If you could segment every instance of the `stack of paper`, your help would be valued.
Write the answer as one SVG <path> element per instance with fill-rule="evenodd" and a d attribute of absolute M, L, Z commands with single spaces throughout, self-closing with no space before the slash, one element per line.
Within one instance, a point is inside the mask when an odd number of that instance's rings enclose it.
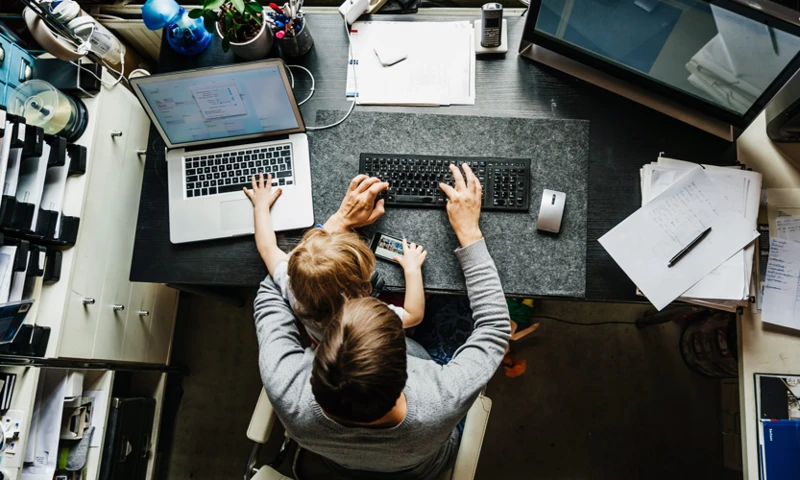
<path fill-rule="evenodd" d="M 363 21 L 352 24 L 350 32 L 352 54 L 347 72 L 346 94 L 357 98 L 358 104 L 389 105 L 428 105 L 432 106 L 458 104 L 471 105 L 475 104 L 475 55 L 474 28 L 472 22 L 377 22 Z M 383 66 L 374 51 L 389 49 L 406 55 L 406 59 L 390 66 Z"/>
<path fill-rule="evenodd" d="M 800 331 L 800 189 L 767 189 L 770 236 L 769 255 L 761 287 L 763 292 L 762 309 L 762 322 Z"/>
<path fill-rule="evenodd" d="M 660 310 L 676 299 L 732 311 L 749 300 L 750 278 L 755 247 L 751 243 L 758 235 L 755 229 L 760 194 L 761 174 L 735 169 L 708 166 L 704 168 L 692 163 L 660 157 L 657 162 L 644 166 L 641 171 L 642 191 L 642 208 L 601 238 L 600 242 L 647 298 Z M 711 233 L 673 267 L 666 266 L 673 256 L 710 226 Z"/>

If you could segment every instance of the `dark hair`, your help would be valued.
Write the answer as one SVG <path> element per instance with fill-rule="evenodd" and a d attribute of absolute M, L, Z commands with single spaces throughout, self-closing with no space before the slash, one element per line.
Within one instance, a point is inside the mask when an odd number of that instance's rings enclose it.
<path fill-rule="evenodd" d="M 322 330 L 326 328 L 328 321 L 336 316 L 347 298 L 356 298 L 369 295 L 372 289 L 370 277 L 375 265 L 375 256 L 364 241 L 353 232 L 341 233 L 332 233 L 319 228 L 309 229 L 302 241 L 289 256 L 288 269 L 291 287 L 300 310 L 295 312 L 299 317 L 309 320 Z"/>
<path fill-rule="evenodd" d="M 318 404 L 325 412 L 342 420 L 361 423 L 373 422 L 383 417 L 394 407 L 407 381 L 405 336 L 400 318 L 382 302 L 372 297 L 346 300 L 339 314 L 326 328 L 323 338 L 316 351 L 311 378 L 312 391 Z"/>

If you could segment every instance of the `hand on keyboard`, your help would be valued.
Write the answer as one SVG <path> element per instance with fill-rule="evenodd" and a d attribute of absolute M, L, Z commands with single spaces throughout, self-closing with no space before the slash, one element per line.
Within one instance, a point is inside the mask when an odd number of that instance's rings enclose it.
<path fill-rule="evenodd" d="M 454 165 L 448 166 L 455 180 L 455 188 L 442 182 L 439 186 L 448 198 L 446 209 L 452 227 L 457 236 L 462 247 L 465 247 L 483 238 L 479 226 L 479 220 L 482 203 L 482 187 L 469 165 L 462 165 L 464 173 L 463 177 L 460 169 Z"/>
<path fill-rule="evenodd" d="M 272 175 L 267 175 L 266 182 L 263 173 L 259 173 L 257 181 L 255 176 L 251 177 L 252 190 L 248 190 L 247 187 L 243 187 L 244 192 L 251 201 L 256 211 L 269 211 L 272 206 L 282 193 L 282 188 L 272 188 Z"/>
<path fill-rule="evenodd" d="M 375 177 L 370 177 L 362 174 L 354 178 L 351 182 L 345 197 L 336 213 L 325 223 L 324 228 L 329 231 L 347 231 L 373 223 L 385 213 L 383 198 L 375 202 L 379 194 L 389 188 L 389 184 Z"/>

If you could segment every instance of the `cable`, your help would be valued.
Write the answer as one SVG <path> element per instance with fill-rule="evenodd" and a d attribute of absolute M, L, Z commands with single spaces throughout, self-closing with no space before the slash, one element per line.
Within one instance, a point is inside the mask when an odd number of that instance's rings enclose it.
<path fill-rule="evenodd" d="M 323 130 L 337 126 L 344 122 L 351 114 L 355 107 L 356 101 L 358 94 L 357 82 L 355 64 L 351 38 L 350 35 L 350 28 L 344 15 L 342 15 L 348 40 L 349 62 L 353 72 L 354 88 L 354 95 L 349 109 L 343 118 L 334 123 L 329 125 L 313 127 L 307 126 L 305 130 L 314 131 Z"/>
<path fill-rule="evenodd" d="M 544 315 L 511 315 L 512 320 L 530 320 L 537 318 L 547 319 L 566 324 L 578 326 L 590 326 L 613 325 L 636 325 L 636 322 L 620 321 L 608 321 L 588 323 L 578 322 L 560 319 L 560 318 Z"/>
<path fill-rule="evenodd" d="M 138 73 L 142 76 L 149 76 L 151 75 L 149 71 L 148 71 L 144 69 L 138 68 L 133 70 L 129 73 L 128 77 L 129 81 L 134 75 Z"/>
<path fill-rule="evenodd" d="M 315 90 L 315 79 L 311 71 L 304 67 L 299 65 L 287 65 L 288 70 L 291 76 L 291 85 L 294 89 L 294 76 L 291 71 L 292 68 L 297 68 L 302 70 L 306 72 L 309 76 L 311 80 L 311 87 L 308 96 L 298 103 L 298 106 L 302 105 L 308 101 L 313 95 Z"/>

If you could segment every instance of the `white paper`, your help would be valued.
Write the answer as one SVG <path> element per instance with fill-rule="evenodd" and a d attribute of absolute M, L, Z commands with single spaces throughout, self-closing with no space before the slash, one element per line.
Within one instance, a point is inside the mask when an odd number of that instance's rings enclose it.
<path fill-rule="evenodd" d="M 100 390 L 88 390 L 83 393 L 83 397 L 87 397 L 92 399 L 92 415 L 89 423 L 96 428 L 90 442 L 90 447 L 100 447 L 103 439 L 103 432 L 104 432 L 107 414 L 107 402 L 103 401 L 103 397 L 107 397 L 108 393 Z"/>
<path fill-rule="evenodd" d="M 800 242 L 800 217 L 794 216 L 780 216 L 776 218 L 776 223 L 777 237 L 784 240 L 789 240 L 797 242 Z"/>
<path fill-rule="evenodd" d="M 10 150 L 7 165 L 6 175 L 4 182 L 3 195 L 8 196 L 15 197 L 17 189 L 19 172 L 21 160 L 22 150 L 21 148 L 14 148 Z"/>
<path fill-rule="evenodd" d="M 755 239 L 759 235 L 741 214 L 724 209 L 724 197 L 702 168 L 697 167 L 686 174 L 661 194 L 599 239 L 602 245 L 657 309 L 661 310 L 721 264 Z M 667 267 L 669 260 L 708 227 L 712 227 L 712 232 L 678 263 L 671 268 Z"/>
<path fill-rule="evenodd" d="M 2 144 L 0 144 L 0 181 L 5 183 L 8 161 L 11 149 L 10 147 L 11 143 L 10 137 L 13 135 L 13 124 L 10 122 L 5 122 L 5 129 Z"/>
<path fill-rule="evenodd" d="M 58 238 L 60 231 L 60 224 L 62 213 L 65 190 L 71 158 L 67 152 L 65 158 L 65 162 L 64 166 L 58 167 L 52 167 L 47 169 L 45 175 L 41 204 L 41 208 L 45 210 L 57 212 L 55 231 L 55 238 Z"/>
<path fill-rule="evenodd" d="M 50 145 L 45 141 L 42 151 L 42 156 L 37 158 L 29 158 L 22 160 L 19 172 L 19 177 L 16 194 L 16 198 L 18 203 L 34 204 L 34 206 L 30 229 L 34 230 L 36 226 L 48 162 L 51 150 Z"/>
<path fill-rule="evenodd" d="M 12 272 L 12 278 L 9 295 L 8 296 L 7 302 L 14 302 L 21 301 L 26 284 L 27 276 L 27 272 L 24 270 L 17 272 Z M 30 256 L 30 250 L 27 254 L 27 259 L 29 262 Z M 26 260 L 26 265 L 28 264 Z"/>
<path fill-rule="evenodd" d="M 12 245 L 0 246 L 0 304 L 9 302 L 10 293 L 13 276 L 14 259 L 17 251 L 17 247 Z"/>
<path fill-rule="evenodd" d="M 22 480 L 52 480 L 56 469 L 64 398 L 64 391 L 66 383 L 66 371 L 56 370 L 42 370 L 31 425 L 31 430 L 26 451 L 26 460 L 20 478 Z"/>
<path fill-rule="evenodd" d="M 351 97 L 357 89 L 357 103 L 362 104 L 405 105 L 442 105 L 459 104 L 472 105 L 475 101 L 475 69 L 474 28 L 471 22 L 367 22 L 353 23 L 351 30 L 352 57 L 347 70 L 346 94 Z M 403 61 L 387 67 L 382 66 L 374 50 L 401 45 L 408 57 Z"/>
<path fill-rule="evenodd" d="M 770 251 L 765 282 L 762 315 L 762 321 L 779 326 L 800 330 L 800 243 L 772 237 L 770 244 Z"/>

